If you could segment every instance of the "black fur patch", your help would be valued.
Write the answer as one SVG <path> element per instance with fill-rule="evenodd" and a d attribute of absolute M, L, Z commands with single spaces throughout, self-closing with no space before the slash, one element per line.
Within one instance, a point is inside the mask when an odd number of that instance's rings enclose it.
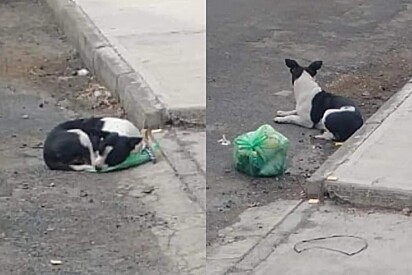
<path fill-rule="evenodd" d="M 331 109 L 339 109 L 344 106 L 351 106 L 355 107 L 356 111 L 354 112 L 360 113 L 358 109 L 353 101 L 349 99 L 344 97 L 331 94 L 322 90 L 322 91 L 315 95 L 313 99 L 312 98 L 311 119 L 314 127 L 320 122 L 326 110 Z"/>
<path fill-rule="evenodd" d="M 347 111 L 332 113 L 328 115 L 325 119 L 325 126 L 334 136 L 336 141 L 343 142 L 347 140 L 351 136 L 363 125 L 363 120 L 361 115 L 359 112 Z"/>

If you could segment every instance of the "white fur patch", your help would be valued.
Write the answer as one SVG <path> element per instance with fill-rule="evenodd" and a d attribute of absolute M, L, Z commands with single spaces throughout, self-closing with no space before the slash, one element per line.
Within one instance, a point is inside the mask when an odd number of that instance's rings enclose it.
<path fill-rule="evenodd" d="M 82 146 L 86 147 L 89 151 L 90 156 L 91 160 L 91 163 L 93 166 L 96 158 L 95 154 L 93 150 L 93 146 L 89 137 L 86 133 L 79 129 L 72 129 L 67 131 L 68 132 L 77 134 L 79 136 L 79 140 Z"/>
<path fill-rule="evenodd" d="M 319 126 L 320 128 L 316 127 L 319 129 L 326 129 L 325 126 L 325 121 L 328 115 L 332 114 L 333 113 L 344 112 L 346 111 L 355 112 L 356 110 L 354 106 L 342 106 L 341 108 L 337 109 L 330 109 L 326 110 L 322 118 L 321 123 Z"/>
<path fill-rule="evenodd" d="M 103 128 L 102 126 L 102 131 L 113 132 L 117 133 L 121 136 L 130 137 L 142 137 L 142 136 L 138 128 L 131 123 L 130 121 L 122 119 L 111 117 L 106 117 L 101 119 L 104 123 Z"/>
<path fill-rule="evenodd" d="M 106 146 L 102 155 L 98 154 L 98 155 L 95 162 L 95 166 L 98 167 L 102 168 L 106 167 L 105 163 L 106 159 L 110 152 L 114 149 L 113 146 Z"/>
<path fill-rule="evenodd" d="M 320 135 L 316 135 L 315 138 L 318 139 L 331 140 L 335 137 L 334 136 L 331 132 L 328 131 L 325 131 L 324 133 Z"/>
<path fill-rule="evenodd" d="M 312 107 L 312 102 L 315 95 L 322 91 L 321 87 L 315 81 L 310 74 L 305 71 L 303 71 L 300 77 L 294 81 L 293 89 L 296 102 L 296 108 L 297 114 L 300 118 L 300 125 L 307 127 L 311 127 L 313 123 L 310 115 Z"/>
<path fill-rule="evenodd" d="M 72 170 L 76 171 L 80 171 L 93 170 L 94 168 L 94 166 L 85 164 L 86 165 L 69 165 Z"/>

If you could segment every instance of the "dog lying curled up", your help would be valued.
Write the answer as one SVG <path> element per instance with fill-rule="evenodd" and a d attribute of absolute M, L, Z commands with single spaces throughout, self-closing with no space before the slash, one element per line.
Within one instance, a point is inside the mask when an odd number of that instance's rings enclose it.
<path fill-rule="evenodd" d="M 92 169 L 100 170 L 106 167 L 114 166 L 121 163 L 129 156 L 130 152 L 136 149 L 140 150 L 146 145 L 139 130 L 128 120 L 110 117 L 97 117 L 99 118 L 77 119 L 64 122 L 56 126 L 48 135 L 44 144 L 43 157 L 46 164 L 51 170 L 59 170 L 80 171 Z"/>
<path fill-rule="evenodd" d="M 289 68 L 292 76 L 292 82 L 294 95 L 296 102 L 296 106 L 295 110 L 289 111 L 278 111 L 274 121 L 278 123 L 284 123 L 293 124 L 309 128 L 315 128 L 324 130 L 323 134 L 315 136 L 314 138 L 344 142 L 351 136 L 363 125 L 363 119 L 360 111 L 353 101 L 347 98 L 329 93 L 323 90 L 314 79 L 315 75 L 322 65 L 322 61 L 317 61 L 313 62 L 307 67 L 300 66 L 295 60 L 285 59 L 286 66 Z"/>

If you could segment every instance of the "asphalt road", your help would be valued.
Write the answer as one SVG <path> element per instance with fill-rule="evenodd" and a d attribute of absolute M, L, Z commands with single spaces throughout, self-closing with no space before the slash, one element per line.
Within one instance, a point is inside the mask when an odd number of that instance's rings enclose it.
<path fill-rule="evenodd" d="M 19 1 L 1 1 L 0 6 L 0 232 L 0 273 L 6 275 L 29 274 L 94 274 L 98 275 L 129 274 L 175 274 L 167 258 L 161 251 L 151 228 L 164 223 L 139 200 L 126 195 L 126 191 L 119 187 L 119 182 L 128 177 L 128 170 L 121 174 L 91 174 L 49 171 L 43 162 L 41 146 L 48 131 L 61 121 L 82 115 L 101 114 L 116 115 L 119 111 L 115 105 L 106 105 L 110 98 L 102 98 L 95 102 L 87 101 L 94 96 L 94 91 L 105 92 L 96 82 L 88 77 L 72 76 L 83 65 L 55 24 L 49 10 L 38 1 L 23 0 Z M 61 261 L 60 265 L 52 265 L 51 260 Z"/>
<path fill-rule="evenodd" d="M 237 216 L 248 207 L 258 206 L 278 199 L 299 197 L 300 184 L 336 149 L 332 143 L 316 141 L 310 136 L 318 132 L 289 125 L 275 125 L 272 120 L 277 110 L 288 110 L 294 107 L 293 96 L 276 95 L 280 90 L 291 90 L 291 78 L 284 62 L 284 58 L 293 58 L 305 65 L 314 60 L 324 60 L 324 65 L 317 77 L 322 86 L 333 92 L 351 97 L 360 105 L 366 118 L 370 116 L 386 100 L 403 85 L 411 75 L 412 39 L 410 28 L 412 21 L 412 1 L 359 0 L 315 1 L 282 0 L 278 1 L 258 0 L 254 1 L 238 0 L 207 0 L 207 200 L 207 232 L 208 242 L 216 241 L 218 230 L 236 221 Z M 289 153 L 289 175 L 273 179 L 254 179 L 241 175 L 232 169 L 232 146 L 223 146 L 216 142 L 224 133 L 230 141 L 242 133 L 253 130 L 265 123 L 271 124 L 290 139 L 291 145 Z"/>

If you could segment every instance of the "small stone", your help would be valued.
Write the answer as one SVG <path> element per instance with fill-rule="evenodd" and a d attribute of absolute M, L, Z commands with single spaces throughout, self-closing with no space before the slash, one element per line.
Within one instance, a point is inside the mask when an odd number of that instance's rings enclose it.
<path fill-rule="evenodd" d="M 28 119 L 29 117 L 29 115 L 25 114 L 26 115 L 22 115 L 23 120 L 24 119 Z"/>
<path fill-rule="evenodd" d="M 82 190 L 80 190 L 80 197 L 87 197 L 88 195 L 88 193 L 86 191 Z"/>
<path fill-rule="evenodd" d="M 156 189 L 152 186 L 149 186 L 145 187 L 142 191 L 143 193 L 148 194 L 150 194 Z"/>
<path fill-rule="evenodd" d="M 49 187 L 55 187 L 55 183 L 53 182 L 52 181 L 49 185 Z"/>

